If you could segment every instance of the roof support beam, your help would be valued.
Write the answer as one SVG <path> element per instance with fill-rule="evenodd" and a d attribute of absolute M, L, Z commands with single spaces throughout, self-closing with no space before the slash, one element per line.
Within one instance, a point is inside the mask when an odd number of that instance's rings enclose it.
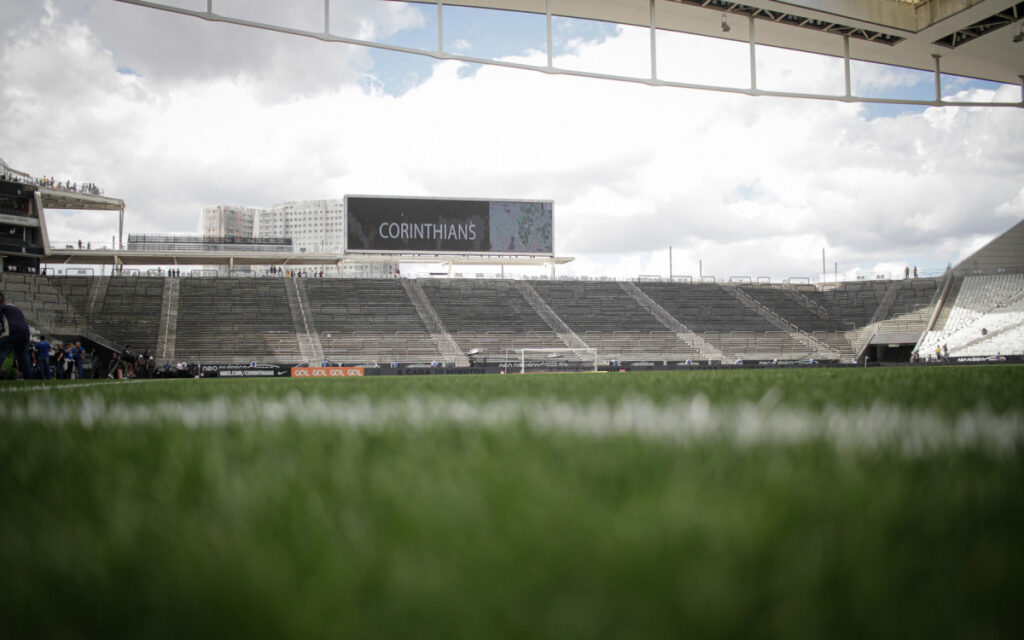
<path fill-rule="evenodd" d="M 845 95 L 848 99 L 852 97 L 851 86 L 851 74 L 850 47 L 849 36 L 845 35 L 843 38 L 844 48 L 844 71 L 845 91 Z"/>
<path fill-rule="evenodd" d="M 548 70 L 553 69 L 553 58 L 552 35 L 552 23 L 551 0 L 546 0 L 546 32 L 547 54 L 547 66 Z"/>
<path fill-rule="evenodd" d="M 41 194 L 38 190 L 33 195 L 33 205 L 36 211 L 38 219 L 41 237 L 43 245 L 44 256 L 49 255 L 50 251 L 49 249 L 50 245 Z"/>
<path fill-rule="evenodd" d="M 750 78 L 750 88 L 752 92 L 757 92 L 756 61 L 756 46 L 755 23 L 755 19 L 752 15 L 748 17 L 749 31 Z"/>
<path fill-rule="evenodd" d="M 656 10 L 655 6 L 656 0 L 650 0 L 649 6 L 650 18 L 650 54 L 651 58 L 650 62 L 651 80 L 657 80 L 657 59 L 656 36 Z"/>
<path fill-rule="evenodd" d="M 1009 107 L 1024 108 L 1024 102 L 981 102 L 901 99 L 835 95 L 757 89 L 756 74 L 755 36 L 752 16 L 747 15 L 750 23 L 751 88 L 744 88 L 662 80 L 654 77 L 630 76 L 559 68 L 552 65 L 545 66 L 498 59 L 481 58 L 443 51 L 443 23 L 442 16 L 443 0 L 436 0 L 438 11 L 438 50 L 426 50 L 360 39 L 231 17 L 212 13 L 212 0 L 207 0 L 208 12 L 187 9 L 152 0 L 114 0 L 122 3 L 194 17 L 213 22 L 221 22 L 285 34 L 316 39 L 326 42 L 346 44 L 376 49 L 429 57 L 439 60 L 454 60 L 474 64 L 540 72 L 552 74 L 658 86 L 758 96 L 765 96 L 832 101 L 929 106 Z M 736 7 L 736 3 L 730 3 L 724 11 L 728 13 Z"/>
<path fill-rule="evenodd" d="M 438 39 L 437 52 L 442 54 L 444 50 L 443 45 L 443 0 L 437 0 L 437 37 Z"/>

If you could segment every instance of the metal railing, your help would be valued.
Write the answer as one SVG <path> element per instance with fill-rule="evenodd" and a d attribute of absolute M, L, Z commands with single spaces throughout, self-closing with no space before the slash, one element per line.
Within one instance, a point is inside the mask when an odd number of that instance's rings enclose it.
<path fill-rule="evenodd" d="M 567 274 L 551 276 L 545 273 L 539 275 L 507 273 L 424 272 L 401 274 L 401 278 L 418 279 L 467 279 L 584 282 L 658 282 L 682 284 L 708 283 L 772 285 L 797 284 L 809 285 L 828 290 L 840 285 L 893 280 L 889 272 L 866 272 L 838 280 L 796 276 L 777 278 L 766 276 L 733 275 L 726 278 L 710 275 L 695 276 L 689 275 L 664 276 L 655 274 L 642 274 L 634 276 L 599 276 L 580 274 Z M 217 270 L 206 268 L 190 268 L 184 265 L 161 265 L 165 275 L 168 267 L 181 269 L 182 276 L 259 277 L 302 277 L 344 279 L 395 279 L 394 274 L 356 273 L 346 274 L 332 265 L 322 265 L 314 267 L 279 267 L 277 273 L 268 273 L 269 266 L 255 265 L 250 270 L 234 269 Z M 987 275 L 1017 273 L 1024 273 L 1024 266 L 1010 266 L 992 269 L 959 270 L 956 275 Z M 111 244 L 82 242 L 82 251 L 111 250 Z M 945 275 L 947 270 L 918 271 L 918 278 L 933 278 Z M 77 242 L 53 241 L 50 246 L 78 250 Z M 51 266 L 45 269 L 51 275 L 63 275 L 63 269 Z M 140 267 L 149 275 L 162 275 L 158 272 L 151 273 L 158 265 Z M 127 270 L 112 275 L 125 275 Z M 901 274 L 895 281 L 903 279 Z"/>

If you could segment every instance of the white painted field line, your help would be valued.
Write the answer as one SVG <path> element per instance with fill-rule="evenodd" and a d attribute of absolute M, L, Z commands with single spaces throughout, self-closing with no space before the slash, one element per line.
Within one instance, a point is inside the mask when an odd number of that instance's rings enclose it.
<path fill-rule="evenodd" d="M 64 390 L 77 390 L 100 386 L 109 387 L 119 385 L 135 384 L 151 382 L 167 382 L 171 380 L 178 380 L 177 378 L 171 378 L 167 379 L 144 379 L 112 380 L 100 381 L 88 383 L 74 384 L 59 384 L 61 383 L 4 388 L 0 386 L 0 393 L 11 393 L 44 392 Z M 182 378 L 180 380 L 184 380 L 187 378 Z"/>
<path fill-rule="evenodd" d="M 1012 455 L 1024 449 L 1024 413 L 997 414 L 982 408 L 966 411 L 954 417 L 877 403 L 870 407 L 846 409 L 829 407 L 819 411 L 779 405 L 767 396 L 763 401 L 716 406 L 703 396 L 661 404 L 640 396 L 614 403 L 598 402 L 580 403 L 551 399 L 454 400 L 446 396 L 407 396 L 381 401 L 362 396 L 341 399 L 291 392 L 278 399 L 250 395 L 183 401 L 160 401 L 149 404 L 121 404 L 91 393 L 65 403 L 34 395 L 24 404 L 8 408 L 6 417 L 13 424 L 26 423 L 58 428 L 93 428 L 184 427 L 192 429 L 239 428 L 337 428 L 370 431 L 393 429 L 423 430 L 449 428 L 505 430 L 523 427 L 536 432 L 577 434 L 601 438 L 625 435 L 668 441 L 682 445 L 721 441 L 741 446 L 782 445 L 823 442 L 843 451 L 862 453 L 891 452 L 912 458 L 953 451 L 977 451 L 994 455 Z"/>

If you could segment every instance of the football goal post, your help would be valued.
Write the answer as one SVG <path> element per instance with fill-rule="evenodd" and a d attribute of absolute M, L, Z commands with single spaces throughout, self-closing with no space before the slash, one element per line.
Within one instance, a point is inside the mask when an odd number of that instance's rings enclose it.
<path fill-rule="evenodd" d="M 593 348 L 520 348 L 520 373 L 535 372 L 580 371 L 598 371 L 598 357 L 597 350 Z"/>

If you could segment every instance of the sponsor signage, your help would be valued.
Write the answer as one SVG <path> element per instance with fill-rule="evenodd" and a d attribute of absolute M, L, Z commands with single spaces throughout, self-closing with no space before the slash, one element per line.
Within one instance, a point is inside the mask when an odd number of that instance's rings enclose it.
<path fill-rule="evenodd" d="M 960 364 L 985 363 L 1009 363 L 1018 364 L 1024 362 L 1024 356 L 1018 355 L 1011 355 L 1007 356 L 1001 355 L 991 355 L 987 356 L 963 356 L 948 358 L 944 360 Z"/>
<path fill-rule="evenodd" d="M 448 253 L 553 255 L 553 203 L 549 201 L 529 201 L 356 196 L 345 196 L 347 222 L 346 249 L 350 251 L 418 253 Z"/>
<path fill-rule="evenodd" d="M 39 227 L 39 223 L 38 219 L 21 216 L 16 216 L 5 214 L 0 214 L 0 223 L 18 226 L 33 227 Z"/>
<path fill-rule="evenodd" d="M 219 377 L 275 377 L 279 374 L 274 370 L 260 369 L 228 369 L 224 370 L 220 370 L 217 375 Z"/>
<path fill-rule="evenodd" d="M 746 368 L 755 367 L 808 367 L 827 366 L 829 367 L 840 366 L 853 363 L 844 363 L 835 359 L 827 359 L 810 358 L 806 359 L 774 359 L 770 360 L 764 359 L 740 359 L 733 362 L 723 362 L 722 365 L 726 367 L 742 367 Z"/>
<path fill-rule="evenodd" d="M 360 377 L 364 376 L 364 368 L 360 367 L 291 367 L 291 376 L 294 378 L 329 378 Z"/>

